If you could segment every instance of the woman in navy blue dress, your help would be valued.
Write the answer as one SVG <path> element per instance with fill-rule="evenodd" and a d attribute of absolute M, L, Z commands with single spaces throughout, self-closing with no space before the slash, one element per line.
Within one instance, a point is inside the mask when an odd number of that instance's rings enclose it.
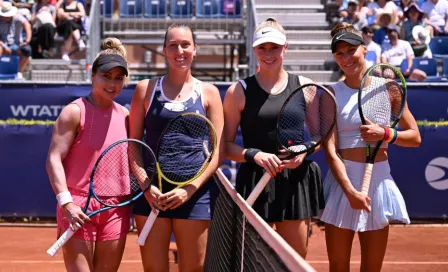
<path fill-rule="evenodd" d="M 130 114 L 130 138 L 142 139 L 145 131 L 145 141 L 154 151 L 162 132 L 170 120 L 183 113 L 194 112 L 206 116 L 214 125 L 217 133 L 219 150 L 224 121 L 221 98 L 218 89 L 213 85 L 202 82 L 193 77 L 191 73 L 191 66 L 196 54 L 196 45 L 193 32 L 188 26 L 174 24 L 169 27 L 166 33 L 163 49 L 169 68 L 168 74 L 164 76 L 150 80 L 143 80 L 138 83 L 132 100 Z M 145 271 L 169 271 L 169 261 L 168 256 L 171 234 L 174 233 L 179 254 L 179 270 L 202 271 L 205 257 L 208 230 L 214 203 L 218 190 L 214 181 L 211 177 L 218 166 L 220 152 L 217 152 L 210 165 L 200 177 L 191 183 L 181 188 L 176 189 L 170 184 L 163 182 L 162 193 L 154 186 L 146 193 L 146 197 L 134 204 L 134 213 L 138 231 L 140 232 L 147 219 L 152 207 L 158 208 L 160 212 L 144 246 L 140 248 L 142 257 L 143 266 Z"/>

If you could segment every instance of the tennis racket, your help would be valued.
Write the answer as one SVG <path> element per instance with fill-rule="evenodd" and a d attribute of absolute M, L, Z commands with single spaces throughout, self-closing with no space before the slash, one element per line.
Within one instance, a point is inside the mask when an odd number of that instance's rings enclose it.
<path fill-rule="evenodd" d="M 206 169 L 212 160 L 216 147 L 216 133 L 213 124 L 205 117 L 199 114 L 193 113 L 186 113 L 178 116 L 170 121 L 159 139 L 157 150 L 157 162 L 156 166 L 157 172 L 159 190 L 162 191 L 162 180 L 176 186 L 175 189 L 179 188 L 188 184 L 197 179 Z M 153 208 L 136 242 L 141 246 L 144 245 L 154 223 L 159 213 L 159 209 Z"/>
<path fill-rule="evenodd" d="M 130 204 L 143 195 L 145 191 L 150 187 L 155 171 L 155 156 L 152 150 L 144 143 L 140 141 L 132 139 L 126 139 L 114 143 L 104 150 L 96 162 L 91 173 L 89 189 L 86 203 L 83 210 L 90 218 L 100 213 L 111 209 L 125 206 Z M 54 256 L 75 233 L 71 228 L 68 228 L 51 247 L 46 251 L 50 256 Z M 93 197 L 105 207 L 95 211 L 88 211 L 89 203 Z M 120 204 L 111 204 L 105 201 L 102 197 L 116 197 L 120 200 Z"/>
<path fill-rule="evenodd" d="M 406 81 L 400 70 L 393 66 L 388 64 L 377 64 L 367 70 L 361 82 L 360 88 L 358 92 L 358 109 L 361 121 L 363 125 L 367 124 L 366 119 L 383 126 L 393 128 L 397 125 L 402 115 L 405 106 L 407 93 L 406 85 Z M 381 139 L 376 145 L 372 152 L 370 143 L 366 142 L 366 162 L 361 192 L 368 195 L 371 179 L 373 166 L 376 156 L 383 142 Z"/>
<path fill-rule="evenodd" d="M 287 152 L 281 158 L 290 158 L 305 153 L 310 154 L 327 139 L 336 123 L 337 105 L 335 97 L 328 89 L 321 85 L 314 83 L 310 83 L 301 86 L 290 94 L 280 111 L 277 122 L 276 133 L 277 142 L 279 147 Z M 261 193 L 271 178 L 270 174 L 267 171 L 262 177 L 246 200 L 249 205 L 252 205 Z"/>

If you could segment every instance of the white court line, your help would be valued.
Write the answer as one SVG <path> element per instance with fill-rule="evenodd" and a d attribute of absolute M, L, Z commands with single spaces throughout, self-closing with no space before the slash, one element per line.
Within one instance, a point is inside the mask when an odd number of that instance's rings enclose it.
<path fill-rule="evenodd" d="M 64 262 L 62 260 L 48 261 L 42 260 L 44 261 L 34 260 L 0 260 L 0 264 L 59 264 Z M 448 262 L 441 262 L 437 261 L 431 262 L 425 262 L 407 261 L 409 262 L 403 261 L 386 261 L 382 263 L 384 264 L 399 265 L 448 265 Z M 307 260 L 308 263 L 313 264 L 327 264 L 330 262 L 326 261 L 312 261 Z M 123 260 L 122 263 L 141 263 L 141 260 Z M 352 261 L 349 263 L 354 264 L 360 264 L 360 261 Z"/>

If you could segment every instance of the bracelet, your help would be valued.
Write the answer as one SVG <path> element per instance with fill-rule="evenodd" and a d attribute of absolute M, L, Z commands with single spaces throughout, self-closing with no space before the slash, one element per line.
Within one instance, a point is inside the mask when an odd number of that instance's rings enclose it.
<path fill-rule="evenodd" d="M 383 127 L 384 131 L 384 134 L 383 141 L 388 142 L 390 137 L 390 129 L 386 127 Z"/>
<path fill-rule="evenodd" d="M 257 153 L 261 152 L 261 150 L 253 148 L 249 148 L 249 150 L 248 148 L 244 154 L 244 157 L 246 162 L 255 162 L 254 158 Z"/>
<path fill-rule="evenodd" d="M 72 197 L 69 191 L 65 191 L 60 193 L 56 196 L 56 198 L 60 207 L 62 207 L 67 204 L 70 203 L 74 202 L 73 201 Z"/>

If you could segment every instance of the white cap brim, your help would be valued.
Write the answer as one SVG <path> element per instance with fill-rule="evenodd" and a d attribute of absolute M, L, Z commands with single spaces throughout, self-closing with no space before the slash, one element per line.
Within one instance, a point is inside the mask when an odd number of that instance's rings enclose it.
<path fill-rule="evenodd" d="M 261 44 L 266 43 L 274 43 L 280 45 L 285 45 L 286 43 L 286 37 L 283 33 L 276 29 L 269 27 L 267 27 L 260 30 L 254 34 L 252 47 L 255 47 Z"/>

